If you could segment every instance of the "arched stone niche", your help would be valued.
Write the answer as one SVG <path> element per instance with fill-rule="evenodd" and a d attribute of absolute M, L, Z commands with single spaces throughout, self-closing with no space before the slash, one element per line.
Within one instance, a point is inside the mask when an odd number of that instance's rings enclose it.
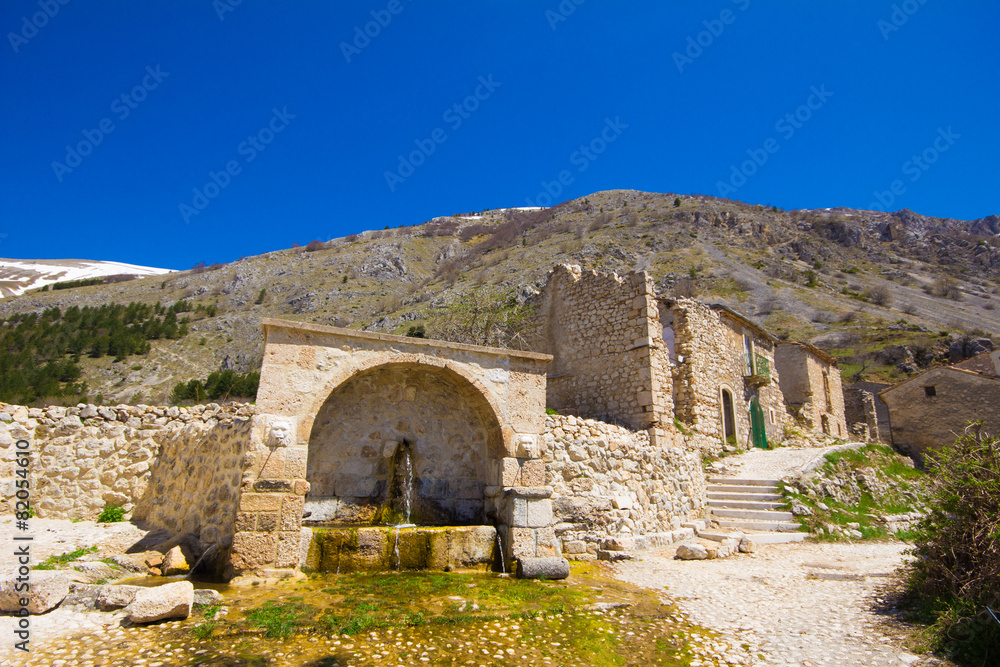
<path fill-rule="evenodd" d="M 479 390 L 461 376 L 446 368 L 388 363 L 351 377 L 329 395 L 315 418 L 308 443 L 307 478 L 311 489 L 305 499 L 306 522 L 349 525 L 402 522 L 424 525 L 465 525 L 486 523 L 485 487 L 498 485 L 496 462 L 505 457 L 503 437 L 497 417 Z M 404 496 L 408 496 L 409 516 L 405 516 Z"/>

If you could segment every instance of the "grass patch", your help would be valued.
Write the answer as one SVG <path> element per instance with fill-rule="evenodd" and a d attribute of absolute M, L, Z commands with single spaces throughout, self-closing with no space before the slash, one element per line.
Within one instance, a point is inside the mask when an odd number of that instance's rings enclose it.
<path fill-rule="evenodd" d="M 852 539 L 912 539 L 913 535 L 908 529 L 891 533 L 887 524 L 879 520 L 881 516 L 925 512 L 929 494 L 929 480 L 924 472 L 914 467 L 888 447 L 878 444 L 871 444 L 860 448 L 843 450 L 826 454 L 826 462 L 807 478 L 781 486 L 788 507 L 798 504 L 808 507 L 812 514 L 795 516 L 801 525 L 822 540 L 837 541 L 845 538 L 847 530 L 857 530 L 861 535 Z"/>
<path fill-rule="evenodd" d="M 58 555 L 51 556 L 41 563 L 33 566 L 33 570 L 54 570 L 85 555 L 91 554 L 98 551 L 98 546 L 78 549 Z"/>
<path fill-rule="evenodd" d="M 249 627 L 263 630 L 266 637 L 271 638 L 287 638 L 303 627 L 308 627 L 312 625 L 311 621 L 315 616 L 316 608 L 299 602 L 300 598 L 292 598 L 289 602 L 283 603 L 272 600 L 266 602 L 258 608 L 250 611 L 246 615 L 246 622 Z"/>

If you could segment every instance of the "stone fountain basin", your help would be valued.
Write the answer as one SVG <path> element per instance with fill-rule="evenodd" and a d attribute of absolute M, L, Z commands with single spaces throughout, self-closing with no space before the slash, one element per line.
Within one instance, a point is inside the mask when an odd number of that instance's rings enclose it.
<path fill-rule="evenodd" d="M 307 555 L 302 563 L 303 569 L 322 572 L 343 573 L 362 571 L 423 570 L 450 571 L 490 571 L 499 557 L 496 530 L 493 526 L 480 525 L 476 526 L 421 526 L 315 527 L 311 529 Z"/>

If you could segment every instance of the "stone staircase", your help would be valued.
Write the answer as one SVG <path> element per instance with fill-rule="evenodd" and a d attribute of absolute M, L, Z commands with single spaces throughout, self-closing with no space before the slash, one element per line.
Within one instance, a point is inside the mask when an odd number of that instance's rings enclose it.
<path fill-rule="evenodd" d="M 800 526 L 791 512 L 783 511 L 783 499 L 778 486 L 779 480 L 761 479 L 741 479 L 722 477 L 713 477 L 708 480 L 707 499 L 712 521 L 717 523 L 723 531 L 716 533 L 710 530 L 701 532 L 698 536 L 720 540 L 737 534 L 748 537 L 759 544 L 794 542 L 805 540 L 806 533 L 800 531 Z"/>

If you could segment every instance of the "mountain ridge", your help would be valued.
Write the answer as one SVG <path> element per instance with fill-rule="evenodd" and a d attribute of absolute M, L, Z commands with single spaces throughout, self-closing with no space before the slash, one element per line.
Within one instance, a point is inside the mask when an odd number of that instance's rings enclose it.
<path fill-rule="evenodd" d="M 256 369 L 262 353 L 261 317 L 274 317 L 392 333 L 405 333 L 411 325 L 430 324 L 463 296 L 483 287 L 515 293 L 522 299 L 540 288 L 553 265 L 567 263 L 604 271 L 648 270 L 662 295 L 693 296 L 733 308 L 781 336 L 811 341 L 841 357 L 845 374 L 886 381 L 905 377 L 904 362 L 872 364 L 867 356 L 893 344 L 929 349 L 920 359 L 941 359 L 956 337 L 1000 336 L 1000 317 L 993 306 L 1000 298 L 1000 217 L 968 221 L 922 216 L 906 209 L 892 213 L 844 208 L 788 211 L 699 195 L 611 190 L 571 200 L 548 209 L 489 210 L 438 217 L 418 225 L 371 231 L 243 258 L 235 262 L 117 283 L 50 292 L 35 291 L 0 302 L 0 317 L 52 308 L 138 301 L 168 305 L 180 299 L 217 308 L 218 315 L 192 322 L 189 334 L 180 340 L 155 341 L 149 354 L 117 363 L 104 359 L 85 359 L 84 375 L 91 393 L 107 400 L 160 402 L 176 382 L 199 378 L 221 368 L 244 372 Z"/>

